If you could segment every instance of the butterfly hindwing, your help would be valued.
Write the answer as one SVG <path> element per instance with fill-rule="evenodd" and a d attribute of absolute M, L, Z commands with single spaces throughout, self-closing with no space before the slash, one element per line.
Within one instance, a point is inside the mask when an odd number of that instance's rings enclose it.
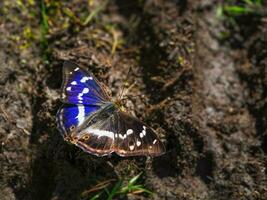
<path fill-rule="evenodd" d="M 58 128 L 63 136 L 65 136 L 69 134 L 75 129 L 81 125 L 82 125 L 85 120 L 94 113 L 98 111 L 100 108 L 99 106 L 93 105 L 87 106 L 89 105 L 81 105 L 79 104 L 75 105 L 67 104 L 63 106 L 58 110 L 56 118 L 58 126 Z"/>
<path fill-rule="evenodd" d="M 103 117 L 97 116 L 97 121 L 84 129 L 79 133 L 79 137 L 78 141 L 76 145 L 83 149 L 85 151 L 98 156 L 103 156 L 114 152 L 121 156 L 159 156 L 165 152 L 165 148 L 163 144 L 159 139 L 154 131 L 149 127 L 143 123 L 139 120 L 131 116 L 126 113 L 120 111 L 116 111 L 113 113 Z"/>
<path fill-rule="evenodd" d="M 115 130 L 114 124 L 113 115 L 109 115 L 107 116 L 96 116 L 97 120 L 97 121 L 81 131 L 79 134 L 79 138 L 77 142 L 77 145 L 85 151 L 98 156 L 102 156 L 110 154 L 114 151 L 114 139 L 116 128 Z"/>
<path fill-rule="evenodd" d="M 63 66 L 63 78 L 62 91 L 61 98 L 62 102 L 70 104 L 96 105 L 98 105 L 104 102 L 109 100 L 109 97 L 101 87 L 96 78 L 91 73 L 80 67 L 74 63 L 67 61 L 66 61 Z"/>

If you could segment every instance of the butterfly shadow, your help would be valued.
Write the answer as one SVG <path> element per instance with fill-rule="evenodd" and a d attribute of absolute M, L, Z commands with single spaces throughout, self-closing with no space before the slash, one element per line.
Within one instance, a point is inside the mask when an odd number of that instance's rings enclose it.
<path fill-rule="evenodd" d="M 177 156 L 175 151 L 168 151 L 163 155 L 159 157 L 153 159 L 152 163 L 152 167 L 153 171 L 159 178 L 172 177 L 176 177 L 180 172 L 181 171 L 177 170 Z"/>
<path fill-rule="evenodd" d="M 169 133 L 166 138 L 167 143 L 166 144 L 166 152 L 162 156 L 154 158 L 152 161 L 152 167 L 154 174 L 158 176 L 160 178 L 171 177 L 175 177 L 179 176 L 182 172 L 182 168 L 179 167 L 179 158 L 181 158 L 182 157 L 181 152 L 181 146 L 178 138 L 174 130 L 170 129 L 169 130 L 167 126 L 163 126 L 164 129 Z"/>
<path fill-rule="evenodd" d="M 32 161 L 31 172 L 31 177 L 27 189 L 29 192 L 29 197 L 32 199 L 48 200 L 49 199 L 79 199 L 88 198 L 102 190 L 97 190 L 97 185 L 102 182 L 106 182 L 117 180 L 118 178 L 111 165 L 108 164 L 108 158 L 104 157 L 99 158 L 84 152 L 78 148 L 63 141 L 61 137 L 57 132 L 56 134 L 48 138 L 45 143 L 38 147 L 39 150 L 37 151 L 36 156 Z"/>

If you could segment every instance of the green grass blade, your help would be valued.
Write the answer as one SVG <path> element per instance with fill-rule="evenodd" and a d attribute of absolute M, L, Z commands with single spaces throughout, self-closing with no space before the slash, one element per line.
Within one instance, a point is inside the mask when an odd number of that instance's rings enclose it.
<path fill-rule="evenodd" d="M 235 15 L 240 15 L 248 13 L 248 9 L 244 7 L 238 6 L 225 6 L 224 9 L 227 13 Z"/>
<path fill-rule="evenodd" d="M 136 183 L 137 179 L 138 180 L 142 173 L 139 173 L 139 174 L 135 176 L 131 179 L 130 180 L 128 185 L 132 185 Z"/>
<path fill-rule="evenodd" d="M 88 16 L 82 24 L 85 26 L 91 22 L 91 20 L 97 16 L 99 12 L 105 8 L 109 0 L 107 0 L 105 1 L 93 10 Z"/>
<path fill-rule="evenodd" d="M 110 192 L 108 192 L 108 199 L 106 200 L 112 200 L 115 195 L 117 194 L 120 189 L 121 185 L 122 187 L 122 182 L 123 181 L 119 180 L 112 189 L 112 191 Z"/>
<path fill-rule="evenodd" d="M 100 199 L 100 197 L 102 193 L 101 191 L 100 193 L 99 193 L 95 195 L 91 198 L 89 199 L 91 200 L 95 200 Z"/>

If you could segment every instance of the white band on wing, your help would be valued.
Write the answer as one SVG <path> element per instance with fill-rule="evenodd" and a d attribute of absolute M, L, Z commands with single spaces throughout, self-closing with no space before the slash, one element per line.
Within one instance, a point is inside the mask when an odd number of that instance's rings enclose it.
<path fill-rule="evenodd" d="M 84 129 L 82 132 L 83 133 L 91 133 L 98 136 L 98 138 L 101 137 L 106 136 L 104 137 L 108 137 L 114 140 L 114 133 L 109 131 L 104 130 L 94 129 L 89 127 L 89 128 Z"/>

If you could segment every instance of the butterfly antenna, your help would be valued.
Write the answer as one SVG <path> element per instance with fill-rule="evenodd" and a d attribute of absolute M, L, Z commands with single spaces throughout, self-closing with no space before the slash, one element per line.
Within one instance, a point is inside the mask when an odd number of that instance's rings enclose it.
<path fill-rule="evenodd" d="M 122 96 L 120 100 L 130 99 L 129 98 L 129 97 L 134 98 L 143 97 L 144 95 L 143 94 L 133 95 L 128 95 L 127 93 L 130 89 L 131 91 L 131 88 L 134 88 L 132 87 L 136 85 L 136 81 L 130 85 L 127 89 L 126 92 L 126 94 Z"/>
<path fill-rule="evenodd" d="M 119 95 L 118 101 L 119 100 L 120 101 L 122 99 L 124 92 L 125 89 L 127 84 L 128 84 L 127 79 L 128 81 L 129 74 L 131 70 L 131 66 L 130 66 L 126 76 L 126 80 L 124 81 L 123 86 Z"/>

